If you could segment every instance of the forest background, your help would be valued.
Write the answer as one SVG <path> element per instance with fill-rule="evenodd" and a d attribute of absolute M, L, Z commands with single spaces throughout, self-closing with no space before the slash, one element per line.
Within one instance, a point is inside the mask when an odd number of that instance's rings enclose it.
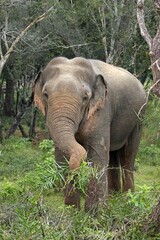
<path fill-rule="evenodd" d="M 160 35 L 158 29 L 160 32 L 160 2 L 151 0 L 142 1 L 118 0 L 57 0 L 51 1 L 35 0 L 0 0 L 0 29 L 1 33 L 0 46 L 0 136 L 1 143 L 0 156 L 1 175 L 0 180 L 1 195 L 0 220 L 0 238 L 5 239 L 119 239 L 145 239 L 146 236 L 157 239 L 160 229 L 160 225 L 152 219 L 154 224 L 153 230 L 146 226 L 152 225 L 142 221 L 152 212 L 159 196 L 160 186 L 160 99 L 150 92 L 155 81 L 154 77 L 150 44 L 156 35 L 159 44 Z M 117 196 L 109 201 L 110 209 L 104 208 L 101 215 L 98 219 L 92 219 L 82 211 L 78 213 L 71 209 L 67 209 L 63 206 L 61 188 L 63 180 L 61 172 L 55 173 L 56 165 L 52 166 L 53 162 L 52 145 L 50 141 L 44 141 L 40 143 L 40 150 L 37 145 L 40 141 L 48 135 L 45 126 L 45 120 L 41 114 L 33 105 L 28 106 L 32 90 L 33 83 L 36 75 L 55 56 L 64 56 L 70 58 L 77 56 L 98 59 L 127 69 L 139 79 L 145 87 L 148 94 L 148 108 L 144 123 L 144 129 L 139 154 L 136 159 L 137 193 L 124 196 Z M 140 10 L 144 10 L 145 29 L 141 29 L 137 17 L 138 2 Z M 87 166 L 82 166 L 82 171 L 88 171 Z M 126 207 L 121 203 L 127 201 Z M 82 182 L 88 181 L 82 177 Z M 158 64 L 156 70 L 160 72 Z M 45 200 L 41 201 L 42 195 Z M 142 224 L 144 231 L 140 228 Z M 160 52 L 157 51 L 160 59 Z M 54 209 L 51 202 L 54 202 Z M 142 31 L 147 29 L 149 32 Z"/>

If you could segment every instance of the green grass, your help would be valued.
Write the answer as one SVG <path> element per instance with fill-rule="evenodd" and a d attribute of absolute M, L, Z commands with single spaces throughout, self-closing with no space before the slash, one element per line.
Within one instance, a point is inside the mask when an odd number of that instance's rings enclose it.
<path fill-rule="evenodd" d="M 96 217 L 86 214 L 83 209 L 84 201 L 82 197 L 81 211 L 77 211 L 72 207 L 65 207 L 63 200 L 63 190 L 64 182 L 63 175 L 64 169 L 58 168 L 54 160 L 54 155 L 53 146 L 51 141 L 45 141 L 40 144 L 40 147 L 33 146 L 31 142 L 26 139 L 22 139 L 18 137 L 14 137 L 4 141 L 0 148 L 0 239 L 5 240 L 29 240 L 27 239 L 66 240 L 105 240 L 120 239 L 124 240 L 155 239 L 160 239 L 159 235 L 154 233 L 150 236 L 146 236 L 145 232 L 141 229 L 145 219 L 151 212 L 153 208 L 157 203 L 160 192 L 160 139 L 157 138 L 157 132 L 160 116 L 159 100 L 153 100 L 149 105 L 149 109 L 146 117 L 144 123 L 145 124 L 139 152 L 136 161 L 135 183 L 136 189 L 135 193 L 128 192 L 127 194 L 117 194 L 110 196 L 105 205 L 99 207 L 99 212 Z M 80 171 L 79 176 L 80 180 L 78 185 L 82 192 L 84 192 L 88 174 L 92 174 L 85 163 L 83 164 Z"/>
<path fill-rule="evenodd" d="M 1 179 L 5 176 L 5 177 L 9 177 L 16 178 L 22 176 L 27 172 L 31 171 L 34 167 L 36 162 L 38 161 L 39 153 L 33 148 L 31 148 L 31 143 L 25 139 L 17 138 L 12 138 L 4 141 L 3 144 L 0 148 L 0 175 L 0 179 Z"/>
<path fill-rule="evenodd" d="M 140 227 L 144 219 L 151 211 L 157 201 L 160 189 L 160 165 L 152 166 L 148 165 L 144 165 L 138 162 L 138 167 L 135 174 L 136 184 L 136 192 L 133 194 L 117 194 L 109 198 L 105 206 L 100 207 L 98 216 L 96 218 L 84 213 L 83 207 L 79 212 L 71 207 L 64 206 L 63 199 L 63 192 L 58 185 L 62 186 L 63 182 L 61 178 L 61 174 L 56 175 L 53 163 L 53 157 L 52 143 L 44 141 L 40 148 L 33 147 L 30 141 L 17 138 L 13 138 L 5 141 L 1 147 L 1 154 L 0 167 L 1 171 L 0 188 L 0 239 L 55 239 L 106 239 L 146 239 L 145 233 L 141 232 Z M 52 172 L 55 176 L 53 179 Z"/>
<path fill-rule="evenodd" d="M 146 184 L 148 186 L 155 186 L 160 189 L 160 166 L 156 166 L 156 167 L 154 166 L 142 165 L 138 168 L 140 169 L 135 173 L 136 184 L 142 185 Z"/>

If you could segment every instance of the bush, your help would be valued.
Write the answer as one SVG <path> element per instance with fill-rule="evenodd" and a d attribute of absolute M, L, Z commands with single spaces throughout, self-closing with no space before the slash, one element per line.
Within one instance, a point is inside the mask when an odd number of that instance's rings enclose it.
<path fill-rule="evenodd" d="M 155 166 L 160 166 L 160 147 L 158 145 L 154 144 L 146 145 L 146 143 L 142 142 L 140 146 L 140 147 L 138 155 L 139 162 L 145 164 Z"/>

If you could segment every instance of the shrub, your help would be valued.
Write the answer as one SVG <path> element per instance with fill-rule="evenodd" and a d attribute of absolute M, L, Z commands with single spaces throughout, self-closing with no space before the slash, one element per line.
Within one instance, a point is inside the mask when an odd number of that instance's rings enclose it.
<path fill-rule="evenodd" d="M 160 147 L 158 145 L 154 144 L 150 144 L 149 146 L 147 145 L 143 142 L 142 141 L 139 151 L 138 156 L 139 162 L 143 163 L 148 165 L 157 166 L 159 165 L 160 167 Z"/>

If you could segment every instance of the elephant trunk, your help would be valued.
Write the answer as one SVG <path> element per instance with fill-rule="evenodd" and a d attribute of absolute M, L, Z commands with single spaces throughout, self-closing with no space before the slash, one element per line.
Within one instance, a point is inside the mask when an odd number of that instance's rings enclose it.
<path fill-rule="evenodd" d="M 55 96 L 52 100 L 48 101 L 48 103 L 47 124 L 52 138 L 56 146 L 70 158 L 69 160 L 69 164 L 70 170 L 73 170 L 79 167 L 82 161 L 86 158 L 87 154 L 85 149 L 77 142 L 75 138 L 75 134 L 78 129 L 79 121 L 79 105 L 77 100 L 67 96 L 59 99 L 59 98 Z"/>

